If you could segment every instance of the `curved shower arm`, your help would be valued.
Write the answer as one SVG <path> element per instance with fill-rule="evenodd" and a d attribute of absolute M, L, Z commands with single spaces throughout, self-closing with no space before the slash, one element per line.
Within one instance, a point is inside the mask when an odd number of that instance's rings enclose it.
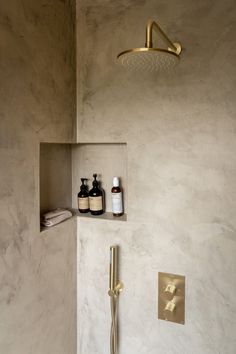
<path fill-rule="evenodd" d="M 153 46 L 152 37 L 153 29 L 154 29 L 161 34 L 166 43 L 170 46 L 172 50 L 178 54 L 180 53 L 181 49 L 180 45 L 177 43 L 173 43 L 167 36 L 160 27 L 155 21 L 150 19 L 151 20 L 148 20 L 146 28 L 146 40 L 145 47 L 148 48 L 152 48 Z"/>

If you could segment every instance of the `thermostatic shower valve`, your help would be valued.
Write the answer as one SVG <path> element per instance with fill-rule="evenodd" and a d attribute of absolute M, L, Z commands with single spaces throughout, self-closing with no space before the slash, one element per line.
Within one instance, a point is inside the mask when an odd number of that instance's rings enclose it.
<path fill-rule="evenodd" d="M 173 322 L 181 324 L 185 324 L 185 278 L 184 276 L 166 273 L 158 273 L 158 317 L 159 319 Z"/>

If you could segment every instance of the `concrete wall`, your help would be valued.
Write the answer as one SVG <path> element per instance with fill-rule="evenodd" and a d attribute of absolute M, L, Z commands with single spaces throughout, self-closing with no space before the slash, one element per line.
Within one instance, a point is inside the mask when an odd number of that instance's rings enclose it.
<path fill-rule="evenodd" d="M 73 1 L 38 0 L 34 1 L 27 0 L 17 1 L 13 0 L 8 2 L 2 1 L 0 5 L 0 137 L 0 261 L 0 354 L 66 354 L 75 353 L 76 348 L 75 261 L 76 242 L 75 237 L 76 226 L 72 220 L 40 235 L 39 228 L 39 141 L 67 142 L 72 141 L 74 128 L 75 104 L 74 18 L 75 12 Z"/>
<path fill-rule="evenodd" d="M 121 277 L 126 287 L 120 298 L 120 354 L 217 354 L 234 354 L 236 346 L 235 300 L 236 232 L 236 178 L 235 59 L 235 2 L 231 0 L 221 1 L 127 0 L 109 1 L 78 1 L 77 51 L 78 99 L 77 132 L 79 142 L 127 142 L 128 156 L 128 221 L 124 223 L 83 219 L 79 221 L 78 268 L 78 354 L 100 354 L 109 352 L 109 333 L 110 319 L 109 300 L 107 295 L 108 278 L 109 246 L 114 243 L 121 244 Z M 128 73 L 114 63 L 116 56 L 121 50 L 144 45 L 146 19 L 150 17 L 158 21 L 172 39 L 181 41 L 184 48 L 180 65 L 173 75 L 160 74 L 144 75 Z M 157 271 L 186 275 L 186 322 L 184 326 L 157 320 Z"/>

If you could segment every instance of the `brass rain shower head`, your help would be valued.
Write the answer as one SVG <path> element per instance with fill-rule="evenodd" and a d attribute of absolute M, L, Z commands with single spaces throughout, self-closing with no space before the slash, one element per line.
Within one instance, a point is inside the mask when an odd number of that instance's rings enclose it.
<path fill-rule="evenodd" d="M 178 42 L 173 43 L 166 35 L 160 27 L 156 22 L 152 20 L 148 20 L 146 28 L 146 40 L 145 47 L 139 48 L 135 48 L 124 51 L 117 55 L 117 59 L 120 64 L 129 69 L 135 71 L 147 71 L 149 72 L 165 70 L 169 70 L 178 64 L 180 57 L 181 50 L 181 46 Z M 154 29 L 160 33 L 162 37 L 167 44 L 167 48 L 153 48 L 152 33 Z"/>

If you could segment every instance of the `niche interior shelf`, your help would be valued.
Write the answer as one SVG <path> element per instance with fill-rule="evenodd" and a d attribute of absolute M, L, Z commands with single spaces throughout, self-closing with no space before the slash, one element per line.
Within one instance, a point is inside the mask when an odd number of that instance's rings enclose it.
<path fill-rule="evenodd" d="M 114 217 L 112 212 L 106 212 L 100 215 L 94 216 L 96 215 L 92 215 L 89 213 L 81 213 L 77 210 L 74 209 L 73 211 L 74 215 L 78 216 L 78 217 L 94 219 L 108 220 L 115 221 L 127 221 L 127 215 L 125 213 L 121 216 L 117 217 L 115 215 Z"/>
<path fill-rule="evenodd" d="M 127 213 L 120 217 L 114 217 L 112 213 L 111 196 L 112 180 L 114 176 L 119 176 L 123 192 L 124 211 L 126 212 L 127 208 L 127 143 L 80 143 L 76 144 L 60 143 L 40 143 L 40 214 L 59 207 L 69 209 L 73 211 L 73 216 L 96 219 L 101 219 L 115 221 L 127 221 Z M 94 216 L 89 213 L 83 214 L 78 211 L 77 198 L 81 183 L 80 178 L 84 177 L 88 179 L 88 184 L 89 190 L 92 186 L 92 177 L 93 173 L 97 173 L 101 187 L 104 191 L 105 199 L 105 207 L 106 213 L 99 216 Z M 48 228 L 42 228 L 42 230 L 48 230 L 53 227 Z M 71 219 L 63 221 L 64 223 Z"/>
<path fill-rule="evenodd" d="M 76 217 L 79 217 L 87 219 L 92 219 L 96 220 L 96 219 L 100 220 L 119 221 L 127 221 L 127 216 L 125 213 L 121 216 L 117 217 L 113 216 L 113 213 L 111 212 L 106 212 L 101 215 L 98 215 L 96 216 L 89 213 L 80 213 L 78 210 L 74 209 L 69 209 L 72 211 L 73 215 L 71 218 L 65 220 L 60 223 L 53 226 L 48 227 L 44 226 L 40 226 L 40 232 L 43 232 L 59 226 L 67 222 L 69 222 Z"/>
<path fill-rule="evenodd" d="M 72 217 L 61 222 L 53 226 L 48 227 L 44 226 L 41 225 L 40 228 L 40 232 L 44 232 L 49 231 L 52 229 L 54 230 L 56 228 L 62 228 L 66 226 L 65 224 L 67 224 L 68 227 L 68 223 L 74 222 L 72 221 L 75 219 L 75 215 L 72 216 Z"/>

